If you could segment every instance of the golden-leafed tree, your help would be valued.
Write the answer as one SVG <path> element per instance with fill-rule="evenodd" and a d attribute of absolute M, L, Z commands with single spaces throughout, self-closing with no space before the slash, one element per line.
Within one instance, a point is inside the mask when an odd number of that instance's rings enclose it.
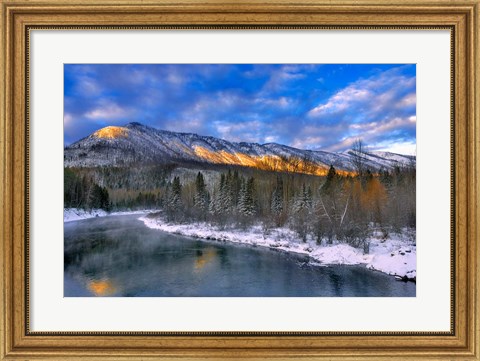
<path fill-rule="evenodd" d="M 379 225 L 382 225 L 384 220 L 383 214 L 387 205 L 387 194 L 386 190 L 384 186 L 376 176 L 370 176 L 366 182 L 365 189 L 362 194 L 362 206 L 363 210 L 367 212 L 368 216 L 370 222 L 373 222 Z"/>

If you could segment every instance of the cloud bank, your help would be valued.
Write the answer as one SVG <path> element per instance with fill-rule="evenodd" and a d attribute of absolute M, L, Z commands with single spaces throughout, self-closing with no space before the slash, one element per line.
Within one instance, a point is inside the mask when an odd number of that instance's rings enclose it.
<path fill-rule="evenodd" d="M 416 65 L 354 64 L 244 64 L 240 65 L 224 64 L 213 65 L 125 64 L 66 64 L 64 69 L 65 79 L 64 105 L 65 144 L 69 144 L 104 126 L 124 124 L 135 121 L 160 129 L 209 135 L 229 140 L 264 143 L 275 142 L 305 149 L 319 149 L 333 151 L 343 151 L 349 148 L 355 139 L 362 138 L 369 148 L 414 154 L 416 141 Z"/>

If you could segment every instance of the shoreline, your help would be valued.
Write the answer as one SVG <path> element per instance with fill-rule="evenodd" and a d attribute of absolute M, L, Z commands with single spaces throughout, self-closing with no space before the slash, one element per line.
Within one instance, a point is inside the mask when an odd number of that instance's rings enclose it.
<path fill-rule="evenodd" d="M 149 228 L 175 234 L 200 239 L 245 244 L 255 247 L 259 246 L 309 256 L 313 265 L 325 266 L 332 265 L 364 265 L 368 269 L 382 272 L 395 277 L 396 280 L 416 282 L 416 246 L 413 242 L 400 239 L 398 234 L 384 241 L 374 237 L 370 238 L 370 254 L 365 254 L 360 250 L 343 243 L 334 243 L 330 245 L 319 245 L 313 240 L 309 240 L 305 243 L 299 240 L 295 233 L 287 228 L 274 228 L 265 233 L 259 225 L 252 226 L 245 230 L 237 229 L 223 229 L 201 222 L 186 224 L 167 223 L 158 217 L 154 218 L 147 215 L 138 218 Z"/>
<path fill-rule="evenodd" d="M 344 243 L 334 243 L 330 245 L 318 245 L 314 240 L 310 239 L 305 242 L 300 241 L 294 231 L 287 228 L 273 228 L 266 233 L 259 224 L 244 230 L 236 228 L 228 228 L 222 229 L 203 222 L 184 224 L 169 223 L 158 217 L 152 218 L 153 210 L 123 211 L 109 212 L 99 209 L 95 209 L 88 211 L 82 209 L 64 208 L 64 223 L 99 217 L 130 215 L 141 215 L 138 219 L 143 222 L 146 227 L 159 230 L 168 233 L 210 241 L 226 242 L 249 245 L 255 247 L 261 247 L 308 256 L 312 265 L 317 266 L 342 265 L 362 265 L 371 270 L 381 272 L 392 276 L 399 281 L 409 281 L 416 282 L 416 245 L 410 241 L 402 240 L 400 235 L 395 235 L 385 241 L 375 237 L 370 238 L 370 250 L 369 254 L 363 254 L 362 250 L 355 248 Z"/>
<path fill-rule="evenodd" d="M 139 214 L 145 214 L 151 212 L 151 210 L 125 211 L 108 212 L 102 209 L 94 209 L 87 211 L 83 209 L 75 208 L 64 208 L 64 223 L 100 217 L 113 216 L 132 215 Z"/>

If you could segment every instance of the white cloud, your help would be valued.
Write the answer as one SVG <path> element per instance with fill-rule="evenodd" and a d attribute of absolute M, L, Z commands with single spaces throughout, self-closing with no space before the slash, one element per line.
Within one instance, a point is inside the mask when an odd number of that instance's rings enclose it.
<path fill-rule="evenodd" d="M 334 94 L 325 104 L 322 104 L 310 110 L 308 114 L 311 116 L 317 116 L 322 115 L 326 113 L 334 113 L 342 111 L 348 109 L 353 103 L 358 102 L 362 102 L 372 98 L 372 93 L 367 89 L 360 89 L 354 86 L 350 86 Z"/>
<path fill-rule="evenodd" d="M 361 79 L 354 82 L 334 94 L 324 102 L 311 109 L 307 114 L 313 118 L 319 118 L 323 116 L 334 115 L 339 115 L 343 112 L 350 112 L 353 117 L 357 116 L 364 117 L 380 116 L 390 109 L 416 105 L 415 84 L 415 76 L 409 77 L 398 73 L 398 68 L 394 68 L 366 79 Z M 405 96 L 402 95 L 405 90 L 411 91 Z"/>
<path fill-rule="evenodd" d="M 302 71 L 306 68 L 301 65 L 285 65 L 273 71 L 272 71 L 269 79 L 264 86 L 264 90 L 274 91 L 282 89 L 289 81 L 301 79 L 305 78 L 307 76 Z"/>
<path fill-rule="evenodd" d="M 401 67 L 397 67 L 374 75 L 365 79 L 360 79 L 339 90 L 313 108 L 308 112 L 306 120 L 315 126 L 308 132 L 302 130 L 303 140 L 299 135 L 297 144 L 305 144 L 307 137 L 325 136 L 324 143 L 317 146 L 330 151 L 342 151 L 351 147 L 354 141 L 359 138 L 375 147 L 382 142 L 388 142 L 388 147 L 401 142 L 407 144 L 401 147 L 396 145 L 397 149 L 411 149 L 411 144 L 415 144 L 415 139 L 407 141 L 404 137 L 410 137 L 406 134 L 415 134 L 416 117 L 415 115 L 416 95 L 415 91 L 416 81 L 415 75 L 409 76 L 402 74 Z M 334 139 L 339 139 L 338 143 L 333 143 Z"/>
<path fill-rule="evenodd" d="M 293 105 L 295 103 L 294 102 L 291 98 L 287 97 L 283 96 L 285 97 L 273 98 L 263 98 L 265 97 L 259 98 L 255 98 L 252 103 L 263 104 L 269 106 L 283 108 L 287 108 Z"/>
<path fill-rule="evenodd" d="M 83 96 L 96 96 L 100 94 L 101 92 L 101 87 L 96 80 L 88 76 L 83 76 L 79 77 L 78 81 L 75 91 Z"/>
<path fill-rule="evenodd" d="M 164 127 L 165 129 L 176 132 L 196 133 L 204 135 L 205 129 L 205 125 L 203 120 L 196 118 L 192 118 L 190 119 L 186 119 L 167 123 Z"/>
<path fill-rule="evenodd" d="M 65 113 L 64 116 L 64 126 L 67 126 L 72 123 L 73 119 L 73 116 L 69 113 Z"/>
<path fill-rule="evenodd" d="M 259 143 L 263 141 L 262 134 L 265 134 L 262 131 L 263 124 L 257 120 L 246 122 L 237 123 L 217 121 L 213 122 L 216 131 L 222 139 L 238 142 L 254 142 Z"/>
<path fill-rule="evenodd" d="M 128 79 L 131 83 L 141 85 L 145 83 L 148 79 L 149 76 L 147 72 L 141 70 L 135 69 L 128 75 Z"/>
<path fill-rule="evenodd" d="M 389 144 L 389 146 L 398 143 L 395 141 L 391 140 L 382 141 L 382 139 L 398 129 L 407 130 L 415 127 L 415 122 L 412 122 L 411 117 L 402 118 L 398 117 L 384 122 L 372 122 L 368 123 L 351 125 L 350 127 L 351 131 L 343 138 L 341 142 L 337 143 L 326 148 L 326 150 L 333 151 L 339 151 L 350 148 L 356 139 L 361 138 L 367 145 L 371 144 L 375 144 L 375 149 L 379 149 L 380 144 Z M 411 144 L 415 144 L 414 139 L 408 143 Z"/>
<path fill-rule="evenodd" d="M 176 72 L 170 71 L 165 79 L 171 84 L 177 86 L 179 86 L 185 83 L 186 79 L 180 74 Z"/>
<path fill-rule="evenodd" d="M 278 142 L 279 138 L 278 136 L 274 136 L 270 135 L 272 136 L 267 136 L 264 138 L 264 142 L 267 143 L 273 143 Z"/>
<path fill-rule="evenodd" d="M 132 111 L 127 109 L 123 108 L 117 104 L 112 102 L 102 102 L 99 106 L 86 113 L 85 112 L 85 117 L 89 119 L 96 120 L 110 120 L 115 121 L 120 118 L 124 118 L 131 115 Z"/>
<path fill-rule="evenodd" d="M 404 141 L 402 142 L 391 142 L 379 143 L 375 148 L 375 150 L 381 151 L 385 151 L 406 155 L 416 155 L 416 142 L 412 141 Z"/>
<path fill-rule="evenodd" d="M 310 137 L 301 138 L 297 138 L 293 141 L 292 146 L 293 147 L 300 149 L 317 149 L 322 143 L 324 141 L 324 137 L 320 136 L 308 136 Z"/>
<path fill-rule="evenodd" d="M 416 95 L 415 93 L 411 93 L 406 96 L 399 102 L 399 106 L 412 106 L 416 105 Z"/>

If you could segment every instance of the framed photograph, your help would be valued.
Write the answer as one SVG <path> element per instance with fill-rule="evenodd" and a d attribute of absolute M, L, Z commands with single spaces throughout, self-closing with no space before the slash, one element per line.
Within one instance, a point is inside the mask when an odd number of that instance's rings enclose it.
<path fill-rule="evenodd" d="M 383 359 L 479 359 L 477 194 L 478 128 L 478 1 L 394 3 L 337 1 L 240 3 L 194 2 L 58 1 L 47 3 L 40 1 L 2 2 L 2 91 L 1 104 L 2 168 L 2 296 L 1 359 L 240 358 Z"/>
<path fill-rule="evenodd" d="M 416 289 L 416 193 L 415 166 L 416 80 L 415 64 L 64 64 L 64 117 L 64 296 L 199 297 L 414 297 Z M 143 124 L 131 119 L 145 119 Z"/>

